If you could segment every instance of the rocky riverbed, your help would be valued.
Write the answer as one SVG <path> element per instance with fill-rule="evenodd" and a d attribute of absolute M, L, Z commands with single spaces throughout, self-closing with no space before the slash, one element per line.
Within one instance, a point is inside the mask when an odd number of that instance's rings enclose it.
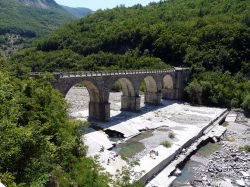
<path fill-rule="evenodd" d="M 111 112 L 111 120 L 108 122 L 94 122 L 93 127 L 99 127 L 89 133 L 87 133 L 81 138 L 88 147 L 88 156 L 93 156 L 98 155 L 100 164 L 104 167 L 106 171 L 115 176 L 120 169 L 128 164 L 120 157 L 123 156 L 133 159 L 139 159 L 139 165 L 134 167 L 134 171 L 144 175 L 143 181 L 147 180 L 152 175 L 159 172 L 159 167 L 165 167 L 161 164 L 164 162 L 170 162 L 174 154 L 185 144 L 190 141 L 194 141 L 194 138 L 198 136 L 202 130 L 208 126 L 213 121 L 223 114 L 227 110 L 223 109 L 204 107 L 195 107 L 188 104 L 176 101 L 163 100 L 161 106 L 144 106 L 143 101 L 143 96 L 142 94 L 141 104 L 142 108 L 140 113 L 126 112 L 120 112 L 121 103 L 120 100 L 121 93 L 118 92 L 110 94 Z M 88 94 L 86 89 L 79 87 L 74 87 L 69 92 L 66 98 L 71 105 L 69 115 L 73 118 L 84 120 L 88 117 Z M 122 134 L 123 139 L 116 142 L 113 136 L 114 132 Z M 158 152 L 157 156 L 153 158 L 149 155 L 151 151 Z M 171 147 L 166 147 L 160 144 L 167 142 L 171 144 Z M 174 138 L 169 138 L 169 132 L 173 132 Z M 116 153 L 118 153 L 118 157 L 113 158 Z M 115 149 L 111 150 L 115 143 Z M 166 182 L 164 184 L 160 186 L 166 186 Z M 172 170 L 170 167 L 170 173 Z"/>
<path fill-rule="evenodd" d="M 196 164 L 192 165 L 191 171 L 193 174 L 192 178 L 190 178 L 188 184 L 192 186 L 200 187 L 211 186 L 225 187 L 238 186 L 250 186 L 250 153 L 240 151 L 240 147 L 246 145 L 250 145 L 250 119 L 245 117 L 242 112 L 231 112 L 231 115 L 237 115 L 236 121 L 230 120 L 223 125 L 227 125 L 227 130 L 225 134 L 221 137 L 221 141 L 217 143 L 221 148 L 209 156 L 204 156 L 197 154 L 192 156 L 189 162 L 196 162 Z"/>
<path fill-rule="evenodd" d="M 227 131 L 216 145 L 216 149 L 204 156 L 205 155 L 196 154 L 191 157 L 189 162 L 183 172 L 189 182 L 182 183 L 182 186 L 195 186 L 199 187 L 210 186 L 228 187 L 235 186 L 250 186 L 250 153 L 243 152 L 239 150 L 239 146 L 250 145 L 250 120 L 244 116 L 242 112 L 231 112 L 226 123 L 223 125 L 227 126 Z M 212 112 L 210 108 L 202 109 L 203 108 L 175 105 L 169 105 L 170 108 L 162 113 L 155 111 L 151 117 L 149 112 L 145 118 L 137 116 L 140 118 L 137 122 L 142 121 L 144 125 L 148 119 L 151 125 L 161 121 L 165 125 L 169 126 L 172 123 L 180 124 L 170 128 L 174 131 L 179 131 L 185 126 L 179 125 L 189 123 L 197 127 L 201 124 L 209 120 L 210 114 Z M 86 89 L 79 87 L 73 87 L 70 91 L 67 97 L 71 105 L 69 115 L 74 118 L 81 119 L 86 119 L 88 114 L 88 94 Z M 116 116 L 120 109 L 120 99 L 121 93 L 117 92 L 118 93 L 111 93 L 110 97 L 111 107 L 111 116 Z M 135 156 L 140 158 L 148 152 L 147 148 L 152 149 L 152 141 L 150 137 L 148 137 L 144 140 L 140 140 L 144 145 L 144 150 L 139 153 Z M 180 186 L 180 183 L 176 182 L 173 186 Z M 134 119 L 131 125 L 136 124 Z M 204 149 L 210 149 L 205 146 Z M 127 127 L 131 124 L 127 123 Z M 107 166 L 111 167 L 112 165 Z"/>

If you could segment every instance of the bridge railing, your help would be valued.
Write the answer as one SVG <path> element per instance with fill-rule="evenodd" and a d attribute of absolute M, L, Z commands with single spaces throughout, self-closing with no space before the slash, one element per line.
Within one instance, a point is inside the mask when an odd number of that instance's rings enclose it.
<path fill-rule="evenodd" d="M 135 74 L 156 73 L 173 72 L 176 70 L 173 68 L 169 69 L 163 70 L 121 70 L 103 71 L 81 71 L 71 72 L 67 72 L 57 73 L 60 74 L 60 77 L 81 77 L 98 76 L 103 76 L 120 75 L 125 75 L 130 74 L 128 75 Z"/>
<path fill-rule="evenodd" d="M 184 70 L 189 68 L 169 68 L 171 69 L 157 70 L 120 70 L 94 71 L 83 71 L 65 72 L 54 72 L 55 75 L 61 78 L 66 77 L 84 77 L 101 76 L 108 76 L 117 75 L 121 75 L 142 74 L 146 74 L 159 73 L 174 72 L 177 70 Z M 32 76 L 38 76 L 42 74 L 39 72 L 34 72 L 33 71 Z"/>

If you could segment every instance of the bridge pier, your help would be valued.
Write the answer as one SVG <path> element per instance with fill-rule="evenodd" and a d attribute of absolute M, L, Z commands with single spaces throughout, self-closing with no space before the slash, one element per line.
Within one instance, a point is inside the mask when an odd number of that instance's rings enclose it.
<path fill-rule="evenodd" d="M 108 121 L 110 118 L 110 103 L 93 102 L 89 102 L 89 119 L 93 119 L 103 121 Z"/>
<path fill-rule="evenodd" d="M 121 95 L 121 110 L 124 111 L 136 111 L 140 110 L 140 96 L 127 96 L 123 95 L 122 97 Z"/>
<path fill-rule="evenodd" d="M 153 104 L 157 105 L 161 103 L 162 95 L 162 93 L 160 92 L 154 92 L 156 93 L 152 92 L 145 92 L 145 104 Z"/>

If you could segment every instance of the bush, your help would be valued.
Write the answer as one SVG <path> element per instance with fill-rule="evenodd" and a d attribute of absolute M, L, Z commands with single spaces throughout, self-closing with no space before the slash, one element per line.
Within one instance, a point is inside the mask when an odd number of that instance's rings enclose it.
<path fill-rule="evenodd" d="M 146 85 L 145 81 L 142 81 L 142 82 L 140 86 L 140 91 L 143 93 L 147 92 L 146 91 Z"/>
<path fill-rule="evenodd" d="M 196 79 L 192 81 L 185 89 L 185 90 L 187 93 L 192 104 L 200 104 L 198 105 L 202 104 L 202 87 Z"/>
<path fill-rule="evenodd" d="M 169 138 L 174 139 L 175 137 L 175 133 L 171 131 L 168 135 Z"/>
<path fill-rule="evenodd" d="M 119 82 L 115 82 L 112 87 L 112 91 L 116 92 L 120 92 L 122 89 L 122 88 Z"/>
<path fill-rule="evenodd" d="M 250 151 L 250 145 L 246 145 L 239 148 L 240 151 L 244 151 L 249 153 Z"/>
<path fill-rule="evenodd" d="M 172 145 L 172 143 L 168 141 L 165 141 L 160 144 L 167 148 L 171 147 Z"/>
<path fill-rule="evenodd" d="M 241 107 L 241 103 L 243 102 L 242 106 L 245 110 L 249 110 L 250 106 L 250 97 L 245 95 L 249 92 L 250 86 L 250 82 L 241 74 L 232 75 L 228 72 L 214 71 L 216 72 L 208 72 L 202 73 L 195 77 L 189 84 L 185 89 L 187 93 L 189 99 L 192 104 L 202 104 L 207 106 L 228 107 Z"/>
<path fill-rule="evenodd" d="M 233 108 L 237 108 L 239 105 L 239 100 L 237 98 L 233 98 L 231 101 L 231 107 Z"/>
<path fill-rule="evenodd" d="M 250 94 L 248 94 L 244 99 L 243 103 L 242 104 L 242 108 L 248 113 L 250 113 Z"/>

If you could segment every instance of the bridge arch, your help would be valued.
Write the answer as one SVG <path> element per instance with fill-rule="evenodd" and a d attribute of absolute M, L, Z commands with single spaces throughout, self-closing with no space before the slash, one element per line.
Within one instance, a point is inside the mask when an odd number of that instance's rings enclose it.
<path fill-rule="evenodd" d="M 77 81 L 69 85 L 67 91 L 65 92 L 65 96 L 67 95 L 71 88 L 77 85 L 78 83 L 80 86 L 84 86 L 87 89 L 89 97 L 90 102 L 100 102 L 101 98 L 100 100 L 100 92 L 98 88 L 95 84 L 94 82 L 87 80 L 80 80 L 78 81 Z"/>
<path fill-rule="evenodd" d="M 152 77 L 154 76 L 146 76 L 144 79 L 146 92 L 156 93 L 158 91 L 157 86 L 156 80 Z"/>
<path fill-rule="evenodd" d="M 161 91 L 158 86 L 157 81 L 153 76 L 149 75 L 145 77 L 144 76 L 143 80 L 145 84 L 145 104 L 160 104 L 161 102 Z"/>
<path fill-rule="evenodd" d="M 164 76 L 162 82 L 162 98 L 165 99 L 174 99 L 175 92 L 174 91 L 174 81 L 172 75 L 168 74 Z"/>
<path fill-rule="evenodd" d="M 169 75 L 166 75 L 164 76 L 162 86 L 163 84 L 163 89 L 173 89 L 174 87 L 173 79 L 171 75 L 167 74 Z"/>
<path fill-rule="evenodd" d="M 78 84 L 85 87 L 87 90 L 89 98 L 88 109 L 88 119 L 92 120 L 93 119 L 101 120 L 104 121 L 109 119 L 110 114 L 109 107 L 109 103 L 104 101 L 103 95 L 103 91 L 98 84 L 94 79 L 82 79 L 76 78 L 78 79 L 72 79 L 72 81 L 67 83 L 67 90 L 65 90 L 65 94 L 64 95 L 66 96 L 70 89 Z M 87 115 L 83 117 L 87 117 Z"/>
<path fill-rule="evenodd" d="M 117 79 L 112 82 L 112 86 L 113 85 L 117 83 L 118 83 L 120 87 L 122 92 L 121 99 L 121 110 L 126 111 L 132 111 L 139 110 L 140 104 L 140 102 L 138 103 L 139 96 L 137 95 L 133 84 L 131 80 L 127 78 L 122 77 L 122 78 Z M 110 93 L 109 91 L 109 95 L 110 97 Z"/>
<path fill-rule="evenodd" d="M 116 81 L 120 84 L 122 91 L 123 95 L 128 96 L 135 96 L 135 92 L 134 87 L 131 81 L 127 78 L 120 78 Z"/>
<path fill-rule="evenodd" d="M 100 102 L 101 98 L 100 100 L 100 93 L 98 88 L 93 82 L 84 80 L 85 81 L 82 81 L 83 86 L 87 88 L 89 94 L 90 100 L 90 102 Z"/>

